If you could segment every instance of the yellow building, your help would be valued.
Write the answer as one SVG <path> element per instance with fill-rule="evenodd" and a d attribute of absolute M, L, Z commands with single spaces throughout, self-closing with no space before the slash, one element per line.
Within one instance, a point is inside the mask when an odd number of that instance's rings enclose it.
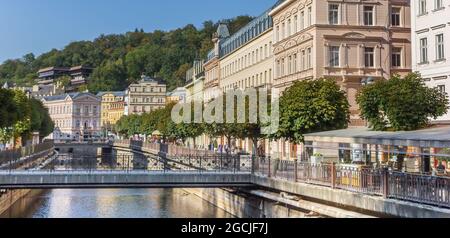
<path fill-rule="evenodd" d="M 125 109 L 125 92 L 120 91 L 118 92 L 101 92 L 96 95 L 101 98 L 101 128 L 108 129 L 115 125 L 118 120 L 124 115 Z"/>

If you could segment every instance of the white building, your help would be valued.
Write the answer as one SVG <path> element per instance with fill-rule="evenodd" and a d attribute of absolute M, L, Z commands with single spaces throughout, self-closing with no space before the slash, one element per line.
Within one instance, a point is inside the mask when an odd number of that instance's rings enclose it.
<path fill-rule="evenodd" d="M 431 87 L 435 87 L 445 92 L 450 92 L 450 4 L 450 0 L 413 0 L 411 6 L 412 18 L 412 22 L 413 68 L 414 71 L 421 73 L 422 77 L 427 80 L 427 85 Z M 450 123 L 450 113 L 436 120 L 437 123 Z"/>
<path fill-rule="evenodd" d="M 70 93 L 55 96 L 45 97 L 42 100 L 44 105 L 48 108 L 50 116 L 55 125 L 55 132 L 49 137 L 52 139 L 64 141 L 65 140 L 69 141 L 74 140 L 78 141 L 81 140 L 88 140 L 100 136 L 101 130 L 101 99 L 90 93 Z"/>

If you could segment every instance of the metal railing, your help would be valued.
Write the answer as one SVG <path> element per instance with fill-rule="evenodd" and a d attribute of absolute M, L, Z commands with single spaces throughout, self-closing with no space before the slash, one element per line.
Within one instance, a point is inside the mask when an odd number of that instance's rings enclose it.
<path fill-rule="evenodd" d="M 53 141 L 48 141 L 43 143 L 35 145 L 26 146 L 21 148 L 10 150 L 0 151 L 0 166 L 7 164 L 11 164 L 17 162 L 24 159 L 28 160 L 30 159 L 34 159 L 34 157 L 39 156 L 53 149 L 54 145 Z"/>
<path fill-rule="evenodd" d="M 252 170 L 254 174 L 265 177 L 328 187 L 334 189 L 339 189 L 358 193 L 414 202 L 442 207 L 450 208 L 450 178 L 397 172 L 390 172 L 386 169 L 359 168 L 331 163 L 326 163 L 316 164 L 294 161 L 290 161 L 265 158 L 256 158 L 253 162 L 253 166 Z"/>
<path fill-rule="evenodd" d="M 116 140 L 113 145 L 121 145 L 119 146 L 140 150 L 144 149 L 152 151 L 156 153 L 163 153 L 169 156 L 184 156 L 188 155 L 195 156 L 210 156 L 219 155 L 223 153 L 217 153 L 213 151 L 189 148 L 172 144 L 148 143 L 148 142 L 129 140 Z"/>
<path fill-rule="evenodd" d="M 410 201 L 444 207 L 450 207 L 450 178 L 430 176 L 418 175 L 405 173 L 393 172 L 389 174 L 389 186 L 388 197 L 391 198 Z"/>
<path fill-rule="evenodd" d="M 341 166 L 336 166 L 335 173 L 335 177 L 336 179 L 334 185 L 337 188 L 360 193 L 378 195 L 383 195 L 382 174 L 381 170 L 376 170 L 364 168 L 360 168 Z"/>
<path fill-rule="evenodd" d="M 144 148 L 164 153 L 172 159 L 168 162 L 184 166 L 185 170 L 218 171 L 249 171 L 260 176 L 328 187 L 334 189 L 340 189 L 358 193 L 414 202 L 431 205 L 450 208 L 450 178 L 398 172 L 391 172 L 386 169 L 377 169 L 362 167 L 355 167 L 330 163 L 313 164 L 297 161 L 280 160 L 262 157 L 257 157 L 243 159 L 237 155 L 219 154 L 207 151 L 186 148 L 174 145 L 156 144 L 137 142 L 124 141 L 118 142 L 133 148 Z"/>

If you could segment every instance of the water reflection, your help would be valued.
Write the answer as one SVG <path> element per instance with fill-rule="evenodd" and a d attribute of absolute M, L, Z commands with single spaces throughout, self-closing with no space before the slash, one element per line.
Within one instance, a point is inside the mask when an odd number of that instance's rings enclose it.
<path fill-rule="evenodd" d="M 59 189 L 47 191 L 34 191 L 28 196 L 19 201 L 3 214 L 0 217 L 21 218 L 23 217 L 28 218 L 228 218 L 232 216 L 224 211 L 181 189 L 70 189 Z"/>

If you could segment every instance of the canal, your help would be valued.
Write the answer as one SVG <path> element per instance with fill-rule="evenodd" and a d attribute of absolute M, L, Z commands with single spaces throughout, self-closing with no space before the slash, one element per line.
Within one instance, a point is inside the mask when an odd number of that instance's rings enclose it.
<path fill-rule="evenodd" d="M 54 190 L 32 190 L 27 195 L 16 202 L 0 216 L 0 218 L 229 218 L 233 216 L 183 189 L 56 189 Z M 107 157 L 98 158 L 94 157 L 81 158 L 70 155 L 60 155 L 50 166 L 54 170 L 89 169 L 146 169 L 150 166 L 147 159 L 133 157 L 133 162 L 129 156 Z"/>
<path fill-rule="evenodd" d="M 189 193 L 182 189 L 62 189 L 45 191 L 33 190 L 26 196 L 18 201 L 0 216 L 0 218 L 231 218 L 233 216 L 194 195 Z"/>

